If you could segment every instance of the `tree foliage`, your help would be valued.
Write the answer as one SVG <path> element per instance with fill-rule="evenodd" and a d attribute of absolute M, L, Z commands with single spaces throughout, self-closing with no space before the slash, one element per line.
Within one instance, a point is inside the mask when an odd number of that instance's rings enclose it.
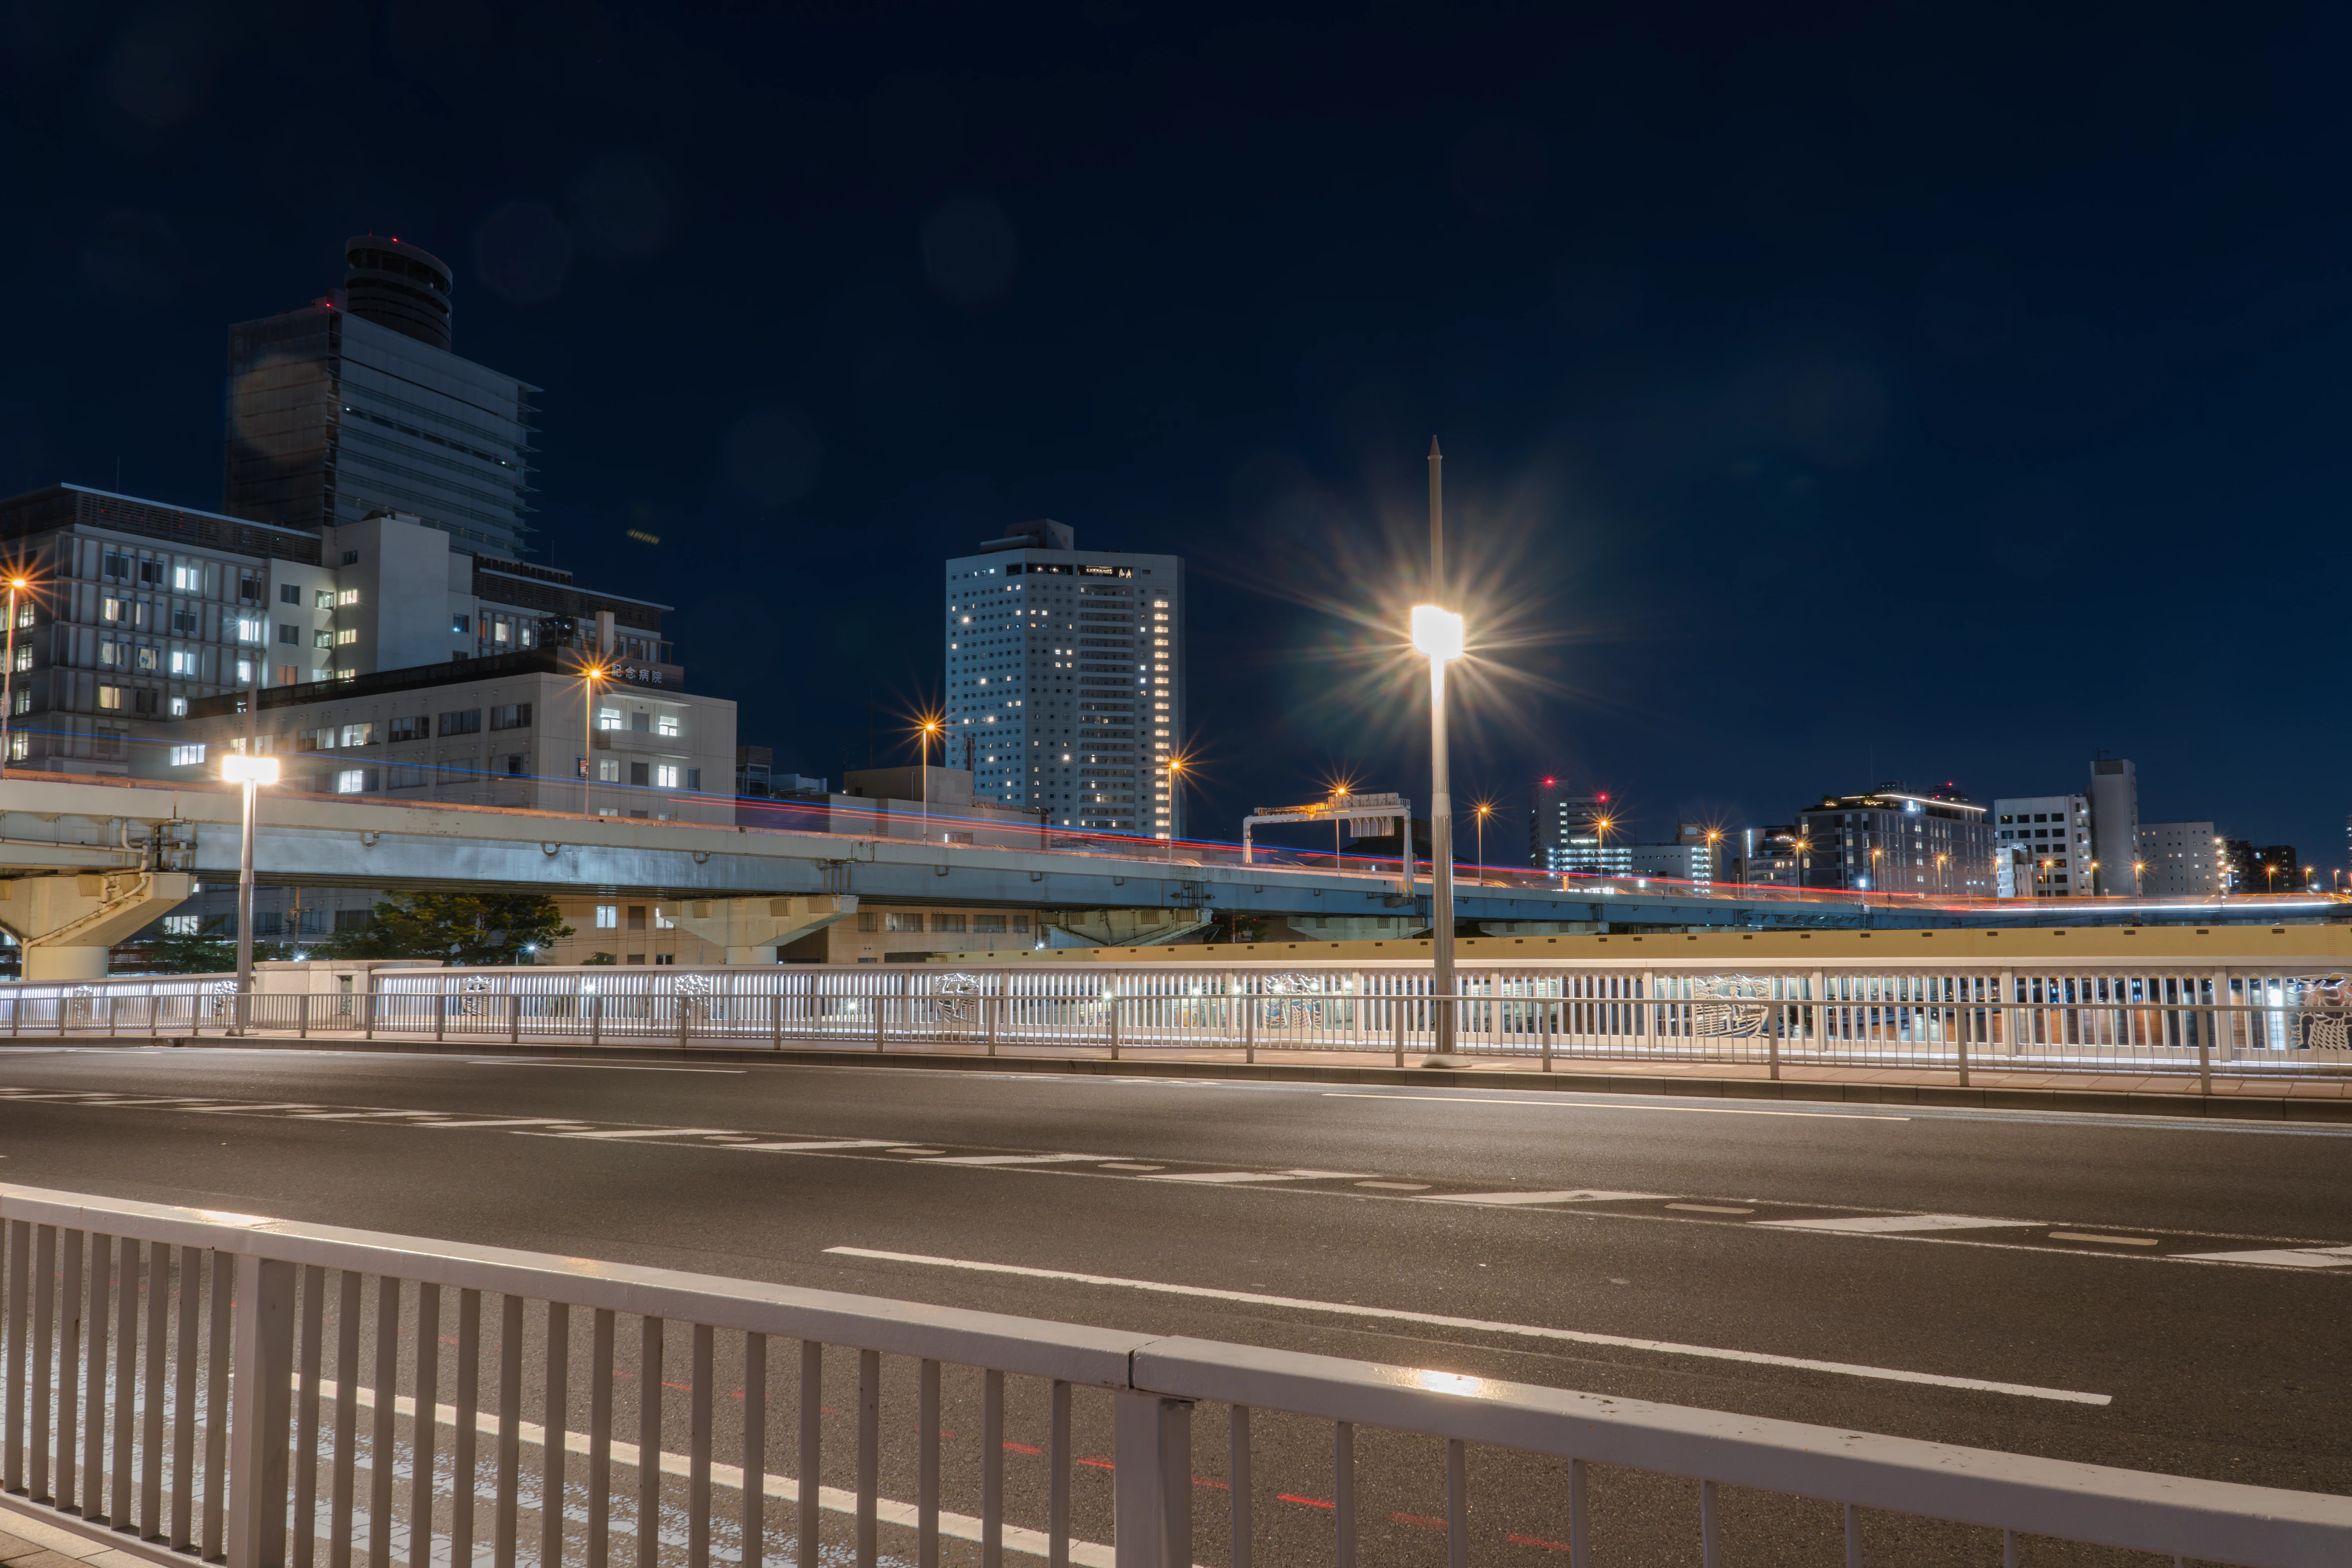
<path fill-rule="evenodd" d="M 197 931 L 184 933 L 158 932 L 144 942 L 147 970 L 158 973 L 225 973 L 236 968 L 236 952 L 232 918 L 224 914 L 204 923 Z"/>
<path fill-rule="evenodd" d="M 456 966 L 478 966 L 529 962 L 553 942 L 574 934 L 572 928 L 563 924 L 553 899 L 539 894 L 426 893 L 394 896 L 374 905 L 364 927 L 339 933 L 320 947 L 322 956 L 350 959 L 440 959 Z"/>

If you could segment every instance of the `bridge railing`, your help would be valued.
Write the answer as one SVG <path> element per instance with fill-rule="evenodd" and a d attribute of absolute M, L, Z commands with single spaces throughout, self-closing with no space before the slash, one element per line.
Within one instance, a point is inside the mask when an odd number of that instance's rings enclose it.
<path fill-rule="evenodd" d="M 1194 1053 L 1378 1052 L 1401 1066 L 1437 1049 L 1439 1009 L 1425 963 L 1232 967 L 1199 963 L 1118 966 L 774 965 L 701 970 L 616 967 L 377 970 L 365 990 L 253 997 L 251 1026 L 263 1033 L 395 1041 L 508 1039 L 585 1046 L 930 1047 L 993 1052 Z M 1960 963 L 1913 969 L 1757 964 L 1731 972 L 1587 961 L 1459 966 L 1453 1049 L 1468 1057 L 1721 1062 L 1783 1070 L 1844 1066 L 2155 1073 L 2310 1073 L 2352 1069 L 2352 979 L 2323 967 L 2237 971 L 2150 965 L 2029 974 Z M 157 1037 L 225 1033 L 233 1022 L 234 978 L 220 976 L 0 986 L 0 1040 L 90 1035 Z"/>
<path fill-rule="evenodd" d="M 1444 1535 L 1449 1563 L 1537 1544 L 1591 1568 L 1601 1514 L 1613 1563 L 1772 1555 L 1811 1537 L 1813 1562 L 1865 1563 L 1883 1511 L 1901 1552 L 2018 1553 L 2028 1536 L 2259 1568 L 2312 1568 L 2352 1556 L 2352 1499 L 2029 1457 L 1391 1365 L 11 1185 L 0 1188 L 5 1304 L 0 1321 L 0 1528 L 15 1509 L 92 1538 L 240 1568 L 492 1563 L 537 1568 L 706 1568 L 716 1563 L 940 1561 L 943 1542 L 1093 1568 L 1190 1568 L 1198 1536 L 1223 1535 L 1233 1568 L 1294 1559 L 1302 1543 L 1277 1500 L 1319 1508 L 1337 1562 L 1355 1563 L 1360 1539 L 1401 1519 Z"/>

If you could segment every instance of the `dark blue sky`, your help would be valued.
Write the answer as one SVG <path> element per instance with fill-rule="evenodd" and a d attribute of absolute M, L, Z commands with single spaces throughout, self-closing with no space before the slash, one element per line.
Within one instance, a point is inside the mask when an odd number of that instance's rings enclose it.
<path fill-rule="evenodd" d="M 1024 10 L 898 5 L 108 5 L 20 0 L 6 20 L 7 383 L 0 388 L 0 490 L 70 479 L 217 506 L 226 324 L 302 303 L 339 281 L 341 240 L 369 229 L 417 240 L 457 266 L 457 351 L 545 386 L 541 558 L 668 604 L 693 684 L 741 702 L 742 738 L 824 775 L 896 749 L 899 718 L 939 689 L 939 561 L 1028 516 L 1058 517 L 1087 544 L 1181 552 L 1192 562 L 1192 712 L 1204 835 L 1341 772 L 1426 799 L 1423 715 L 1361 613 L 1410 603 L 1429 436 L 1444 439 L 1452 533 L 1490 648 L 1455 758 L 1457 795 L 1493 794 L 1515 824 L 1488 858 L 1515 856 L 1528 778 L 1554 772 L 1612 789 L 1649 838 L 1683 819 L 1777 822 L 1825 790 L 1950 780 L 1978 797 L 2081 789 L 2101 747 L 2138 762 L 2144 820 L 2193 818 L 2344 863 L 2336 595 L 2347 491 L 2344 13 L 2332 7 L 1740 6 L 1252 7 L 1231 17 L 1115 0 Z"/>

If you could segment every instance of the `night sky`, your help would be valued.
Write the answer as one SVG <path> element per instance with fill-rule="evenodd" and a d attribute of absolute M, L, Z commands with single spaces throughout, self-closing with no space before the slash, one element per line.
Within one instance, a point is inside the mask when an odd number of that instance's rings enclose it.
<path fill-rule="evenodd" d="M 911 758 L 905 718 L 940 694 L 940 560 L 1037 515 L 1071 523 L 1081 544 L 1188 557 L 1195 832 L 1230 838 L 1245 809 L 1311 796 L 1339 775 L 1427 801 L 1425 714 L 1397 643 L 1425 552 L 1424 452 L 1444 443 L 1451 551 L 1481 654 L 1465 678 L 1454 790 L 1500 804 L 1489 860 L 1518 858 L 1528 780 L 1548 773 L 1611 791 L 1646 841 L 1692 819 L 1737 829 L 1885 778 L 1993 795 L 2082 790 L 2100 749 L 2137 762 L 2143 820 L 2200 819 L 2327 867 L 2345 863 L 2336 590 L 2346 556 L 2346 13 L 2341 8 L 1888 5 L 1507 7 L 1061 5 L 253 5 L 22 0 L 5 18 L 5 384 L 0 384 L 0 494 L 70 480 L 217 508 L 226 324 L 300 305 L 340 282 L 341 241 L 370 230 L 419 242 L 457 267 L 457 352 L 545 387 L 537 558 L 666 604 L 692 687 L 740 702 L 741 739 L 812 774 Z"/>

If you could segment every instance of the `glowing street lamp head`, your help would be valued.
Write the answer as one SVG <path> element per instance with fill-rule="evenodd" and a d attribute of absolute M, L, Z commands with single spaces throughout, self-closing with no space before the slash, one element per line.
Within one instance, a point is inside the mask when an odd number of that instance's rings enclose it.
<path fill-rule="evenodd" d="M 1434 662 L 1461 658 L 1465 651 L 1465 633 L 1464 618 L 1459 615 L 1433 605 L 1416 605 L 1411 611 L 1412 641 L 1415 649 Z"/>
<path fill-rule="evenodd" d="M 279 775 L 279 763 L 275 757 L 245 755 L 233 753 L 222 758 L 221 775 L 225 782 L 265 785 L 277 784 Z"/>

